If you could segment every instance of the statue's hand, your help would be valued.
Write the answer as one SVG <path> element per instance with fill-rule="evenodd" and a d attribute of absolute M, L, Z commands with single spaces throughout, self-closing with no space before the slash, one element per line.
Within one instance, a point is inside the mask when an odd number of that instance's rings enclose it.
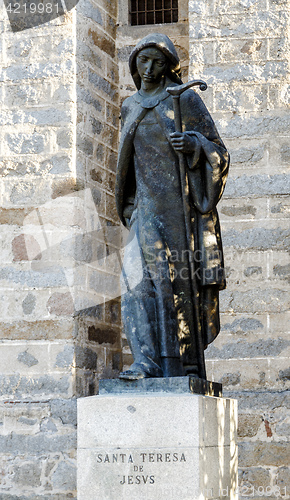
<path fill-rule="evenodd" d="M 185 133 L 175 132 L 170 134 L 171 142 L 172 145 L 175 151 L 180 153 L 180 152 L 188 154 L 193 154 L 196 148 L 196 139 L 194 136 L 190 136 Z"/>
<path fill-rule="evenodd" d="M 132 216 L 134 210 L 134 206 L 133 204 L 129 204 L 127 205 L 126 205 L 123 211 L 123 216 L 125 220 L 126 226 L 129 230 L 130 224 L 130 220 Z"/>

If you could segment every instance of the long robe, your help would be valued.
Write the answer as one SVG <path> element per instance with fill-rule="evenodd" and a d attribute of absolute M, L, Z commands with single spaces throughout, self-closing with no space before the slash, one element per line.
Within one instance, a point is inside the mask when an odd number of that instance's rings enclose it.
<path fill-rule="evenodd" d="M 151 376 L 164 376 L 162 360 L 169 358 L 179 360 L 185 365 L 196 365 L 196 352 L 189 264 L 179 170 L 178 157 L 171 145 L 169 134 L 175 130 L 172 98 L 165 90 L 156 97 L 145 99 L 138 93 L 127 99 L 122 106 L 122 131 L 119 152 L 116 185 L 116 203 L 120 218 L 125 225 L 124 210 L 129 201 L 134 203 L 134 211 L 130 221 L 129 244 L 126 249 L 123 270 L 122 318 L 126 335 L 136 364 Z M 194 153 L 186 156 L 190 194 L 194 271 L 198 281 L 200 309 L 204 348 L 214 339 L 219 331 L 218 290 L 225 287 L 221 238 L 216 206 L 224 189 L 229 163 L 228 155 L 206 108 L 196 92 L 188 89 L 181 97 L 181 111 L 184 131 L 195 137 L 197 146 Z"/>

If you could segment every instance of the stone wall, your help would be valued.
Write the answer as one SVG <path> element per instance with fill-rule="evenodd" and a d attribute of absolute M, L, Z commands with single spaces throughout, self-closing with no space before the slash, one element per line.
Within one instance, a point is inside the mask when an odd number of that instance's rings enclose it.
<path fill-rule="evenodd" d="M 65 500 L 76 497 L 76 397 L 96 393 L 98 389 L 97 380 L 103 376 L 114 376 L 120 366 L 119 311 L 117 279 L 120 232 L 117 228 L 112 192 L 114 181 L 118 124 L 116 104 L 118 97 L 114 34 L 117 10 L 114 2 L 98 0 L 97 5 L 87 1 L 79 3 L 76 9 L 46 24 L 16 33 L 11 31 L 4 8 L 1 3 L 0 40 L 0 125 L 0 169 L 1 173 L 0 216 L 1 259 L 0 282 L 0 340 L 1 344 L 0 393 L 0 497 L 4 500 Z"/>
<path fill-rule="evenodd" d="M 208 377 L 222 383 L 227 394 L 239 400 L 239 459 L 241 496 L 266 498 L 285 495 L 285 487 L 290 492 L 289 456 L 287 450 L 289 435 L 289 402 L 286 391 L 289 386 L 289 281 L 289 257 L 287 251 L 289 228 L 289 173 L 289 149 L 290 123 L 288 106 L 290 94 L 289 75 L 289 2 L 268 0 L 200 2 L 189 0 L 190 75 L 195 77 L 199 75 L 209 83 L 209 89 L 203 97 L 231 154 L 231 170 L 224 197 L 219 205 L 228 281 L 227 290 L 221 293 L 222 333 L 207 352 Z"/>
<path fill-rule="evenodd" d="M 116 377 L 121 367 L 120 332 L 120 291 L 119 287 L 120 265 L 120 249 L 123 236 L 116 210 L 114 193 L 118 143 L 119 117 L 119 83 L 115 41 L 116 35 L 117 2 L 108 0 L 99 0 L 95 3 L 87 0 L 82 0 L 77 7 L 76 34 L 76 53 L 77 135 L 76 154 L 77 176 L 80 191 L 84 190 L 84 197 L 86 228 L 78 239 L 78 259 L 82 259 L 81 265 L 77 270 L 77 286 L 75 296 L 79 302 L 76 308 L 76 315 L 79 344 L 89 352 L 93 351 L 98 357 L 97 370 L 92 370 L 91 366 L 83 367 L 78 373 L 79 388 L 78 395 L 96 394 L 98 387 L 98 379 Z"/>

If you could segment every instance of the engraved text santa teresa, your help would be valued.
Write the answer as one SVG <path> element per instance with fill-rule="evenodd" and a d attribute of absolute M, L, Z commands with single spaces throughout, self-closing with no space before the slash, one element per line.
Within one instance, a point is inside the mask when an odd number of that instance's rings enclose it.
<path fill-rule="evenodd" d="M 122 321 L 134 361 L 130 369 L 120 374 L 121 378 L 132 380 L 147 377 L 166 377 L 192 374 L 205 378 L 203 351 L 219 332 L 219 290 L 225 288 L 221 236 L 216 206 L 224 190 L 229 164 L 229 156 L 212 120 L 198 93 L 191 89 L 185 90 L 180 97 L 182 132 L 176 131 L 176 110 L 173 106 L 173 97 L 166 89 L 181 86 L 179 60 L 174 46 L 167 36 L 160 34 L 153 34 L 147 36 L 136 45 L 130 57 L 130 68 L 137 90 L 135 94 L 124 101 L 121 112 L 122 126 L 116 184 L 116 201 L 120 220 L 130 229 L 129 242 L 126 248 L 122 273 Z M 134 283 L 137 257 L 141 263 L 141 278 Z M 181 163 L 186 173 L 182 176 Z"/>

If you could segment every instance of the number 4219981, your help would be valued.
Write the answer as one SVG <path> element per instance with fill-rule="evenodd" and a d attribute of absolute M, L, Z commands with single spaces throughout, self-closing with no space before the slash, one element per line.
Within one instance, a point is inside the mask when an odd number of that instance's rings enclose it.
<path fill-rule="evenodd" d="M 50 3 L 45 3 L 47 4 L 41 3 L 20 3 L 9 3 L 6 7 L 7 12 L 11 13 L 12 14 L 24 14 L 28 13 L 35 14 L 49 14 L 54 13 L 58 14 L 59 10 L 59 6 L 57 2 L 56 4 Z"/>

